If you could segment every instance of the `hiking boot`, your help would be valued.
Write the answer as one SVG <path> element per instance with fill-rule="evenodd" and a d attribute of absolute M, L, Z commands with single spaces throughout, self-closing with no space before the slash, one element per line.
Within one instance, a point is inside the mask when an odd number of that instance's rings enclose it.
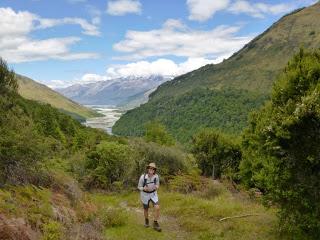
<path fill-rule="evenodd" d="M 145 224 L 144 225 L 147 229 L 149 226 L 149 219 L 145 219 Z"/>
<path fill-rule="evenodd" d="M 159 224 L 156 220 L 155 222 L 154 220 L 153 227 L 156 231 L 161 232 L 161 229 Z"/>

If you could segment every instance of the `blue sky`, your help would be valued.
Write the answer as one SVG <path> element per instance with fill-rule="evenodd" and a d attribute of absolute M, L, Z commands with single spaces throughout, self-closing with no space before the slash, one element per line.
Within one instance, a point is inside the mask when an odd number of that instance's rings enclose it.
<path fill-rule="evenodd" d="M 22 74 L 53 87 L 63 87 L 77 83 L 85 83 L 135 75 L 142 76 L 157 74 L 176 76 L 195 69 L 208 63 L 217 63 L 228 57 L 257 35 L 265 30 L 283 15 L 297 8 L 313 4 L 315 0 L 287 0 L 283 1 L 243 0 L 54 0 L 0 0 L 0 54 L 18 74 Z"/>

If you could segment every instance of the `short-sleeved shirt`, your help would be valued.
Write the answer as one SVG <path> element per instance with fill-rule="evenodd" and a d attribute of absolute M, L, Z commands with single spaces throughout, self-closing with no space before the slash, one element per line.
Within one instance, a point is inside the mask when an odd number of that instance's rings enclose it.
<path fill-rule="evenodd" d="M 148 204 L 148 203 L 151 199 L 154 203 L 158 203 L 158 198 L 157 191 L 151 192 L 152 193 L 144 192 L 143 189 L 144 179 L 146 179 L 146 186 L 148 186 L 152 191 L 157 185 L 159 188 L 160 183 L 159 176 L 156 174 L 150 177 L 149 176 L 148 174 L 142 174 L 139 180 L 138 187 L 139 191 L 140 189 L 140 194 L 141 200 L 143 204 Z"/>

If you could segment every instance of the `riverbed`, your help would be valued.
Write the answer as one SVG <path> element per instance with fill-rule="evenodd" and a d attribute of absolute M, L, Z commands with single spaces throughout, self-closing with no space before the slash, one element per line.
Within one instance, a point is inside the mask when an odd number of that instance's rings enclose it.
<path fill-rule="evenodd" d="M 104 115 L 103 117 L 90 118 L 85 121 L 84 125 L 94 128 L 102 129 L 103 130 L 110 134 L 112 134 L 112 128 L 115 123 L 121 116 L 121 115 L 125 113 L 125 110 L 122 110 L 113 106 L 105 105 L 87 105 L 85 106 L 91 108 Z"/>

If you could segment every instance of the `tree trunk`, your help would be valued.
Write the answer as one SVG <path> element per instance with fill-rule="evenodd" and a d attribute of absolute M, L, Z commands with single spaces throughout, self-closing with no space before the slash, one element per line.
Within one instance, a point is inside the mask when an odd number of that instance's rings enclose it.
<path fill-rule="evenodd" d="M 213 163 L 212 172 L 212 179 L 215 180 L 215 167 Z"/>

